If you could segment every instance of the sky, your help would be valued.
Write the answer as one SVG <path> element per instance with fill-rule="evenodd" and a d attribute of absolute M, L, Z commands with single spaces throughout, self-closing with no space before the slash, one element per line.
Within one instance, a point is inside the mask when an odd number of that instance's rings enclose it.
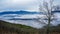
<path fill-rule="evenodd" d="M 39 9 L 39 5 L 41 1 L 42 3 L 42 0 L 0 0 L 0 11 L 5 11 L 10 10 L 8 11 L 13 10 L 15 11 L 16 10 L 25 10 L 34 11 L 38 11 Z M 55 0 L 55 4 L 59 4 L 60 0 Z"/>

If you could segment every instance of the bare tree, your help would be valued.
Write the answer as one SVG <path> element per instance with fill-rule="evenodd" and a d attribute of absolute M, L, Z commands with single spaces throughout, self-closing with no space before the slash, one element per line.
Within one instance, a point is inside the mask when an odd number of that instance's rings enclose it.
<path fill-rule="evenodd" d="M 49 29 L 51 22 L 54 18 L 53 19 L 54 15 L 53 16 L 52 12 L 54 8 L 54 6 L 53 8 L 54 4 L 53 1 L 55 0 L 46 0 L 48 1 L 43 0 L 43 1 L 40 5 L 39 7 L 41 7 L 38 9 L 44 13 L 44 17 L 43 18 L 39 18 L 39 16 L 37 21 L 39 21 L 41 23 L 46 24 L 47 22 L 47 29 L 46 27 L 47 31 L 46 29 L 46 34 L 49 34 Z M 47 20 L 47 21 L 46 22 L 46 20 Z"/>

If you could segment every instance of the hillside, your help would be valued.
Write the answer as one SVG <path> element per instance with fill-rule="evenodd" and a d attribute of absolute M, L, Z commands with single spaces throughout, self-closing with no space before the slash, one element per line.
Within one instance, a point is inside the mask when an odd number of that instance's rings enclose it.
<path fill-rule="evenodd" d="M 26 33 L 30 34 L 31 33 L 32 34 L 38 30 L 29 26 L 18 24 L 14 24 L 3 21 L 0 20 L 0 34 L 11 34 L 9 33 L 13 34 L 11 33 L 16 34 L 14 33 L 19 34 L 23 34 L 25 33 L 28 34 Z"/>
<path fill-rule="evenodd" d="M 0 34 L 42 34 L 46 33 L 46 26 L 42 27 L 44 28 L 38 29 L 34 28 L 29 26 L 18 24 L 11 23 L 3 21 L 0 20 Z M 50 29 L 50 34 L 60 34 L 60 24 L 56 26 L 51 26 Z"/>
<path fill-rule="evenodd" d="M 56 26 L 50 26 L 49 29 L 49 33 L 52 34 L 60 34 L 60 24 Z M 43 32 L 46 33 L 46 31 L 47 25 L 45 26 L 41 29 L 40 30 L 42 34 Z"/>

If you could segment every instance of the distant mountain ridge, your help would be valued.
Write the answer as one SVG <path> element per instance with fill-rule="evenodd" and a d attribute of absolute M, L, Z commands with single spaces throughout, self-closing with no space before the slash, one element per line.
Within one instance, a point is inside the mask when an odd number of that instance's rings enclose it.
<path fill-rule="evenodd" d="M 23 18 L 13 18 L 8 20 L 37 20 L 37 18 L 28 18 L 30 19 L 26 18 L 21 19 Z"/>
<path fill-rule="evenodd" d="M 60 13 L 60 11 L 52 11 L 52 13 Z"/>
<path fill-rule="evenodd" d="M 0 15 L 9 14 L 18 14 L 22 15 L 27 14 L 43 14 L 43 12 L 32 12 L 21 10 L 19 11 L 8 11 L 0 12 Z M 52 11 L 52 13 L 54 13 L 58 12 L 59 14 L 60 11 Z"/>
<path fill-rule="evenodd" d="M 22 14 L 20 15 L 29 14 L 39 14 L 39 12 L 32 12 L 26 11 L 20 10 L 22 11 L 8 11 L 0 12 L 0 15 L 9 14 Z"/>

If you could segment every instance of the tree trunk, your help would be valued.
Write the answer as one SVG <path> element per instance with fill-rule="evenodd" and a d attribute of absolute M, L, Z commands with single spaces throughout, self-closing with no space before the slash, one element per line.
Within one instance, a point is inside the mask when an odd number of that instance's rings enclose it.
<path fill-rule="evenodd" d="M 48 23 L 47 27 L 46 34 L 49 34 L 50 30 L 49 32 L 50 26 L 50 21 L 51 17 L 49 15 L 48 19 Z"/>

